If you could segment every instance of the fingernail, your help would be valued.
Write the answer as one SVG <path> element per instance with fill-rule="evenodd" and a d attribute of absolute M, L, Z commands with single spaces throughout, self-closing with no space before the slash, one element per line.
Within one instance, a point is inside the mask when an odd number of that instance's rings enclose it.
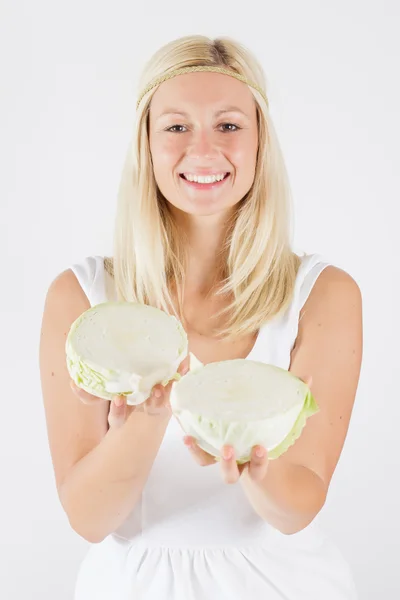
<path fill-rule="evenodd" d="M 258 458 L 260 458 L 264 457 L 264 452 L 263 448 L 257 448 L 256 452 L 255 453 Z"/>
<path fill-rule="evenodd" d="M 121 396 L 117 396 L 114 398 L 114 402 L 117 407 L 119 407 L 123 405 L 123 398 Z"/>
<path fill-rule="evenodd" d="M 161 390 L 157 388 L 157 389 L 154 390 L 154 396 L 157 398 L 161 398 L 162 394 Z"/>
<path fill-rule="evenodd" d="M 188 437 L 184 437 L 183 439 L 184 443 L 186 446 L 191 447 L 192 445 L 192 440 Z"/>
<path fill-rule="evenodd" d="M 224 449 L 223 454 L 223 458 L 226 460 L 228 460 L 232 458 L 233 454 L 233 450 L 231 449 Z"/>

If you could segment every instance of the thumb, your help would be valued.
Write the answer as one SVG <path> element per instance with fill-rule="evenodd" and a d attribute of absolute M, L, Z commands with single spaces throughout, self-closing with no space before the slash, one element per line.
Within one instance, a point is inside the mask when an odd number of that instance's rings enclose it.
<path fill-rule="evenodd" d="M 183 376 L 188 373 L 188 372 L 190 369 L 190 354 L 188 354 L 178 367 L 178 371 L 179 375 Z"/>
<path fill-rule="evenodd" d="M 304 378 L 304 381 L 309 388 L 311 388 L 312 382 L 313 384 L 313 379 L 312 375 L 308 375 L 308 376 Z"/>
<path fill-rule="evenodd" d="M 110 405 L 110 408 L 108 416 L 108 421 L 110 428 L 117 428 L 123 425 L 127 417 L 127 407 L 126 396 L 121 395 L 117 395 L 112 398 Z"/>

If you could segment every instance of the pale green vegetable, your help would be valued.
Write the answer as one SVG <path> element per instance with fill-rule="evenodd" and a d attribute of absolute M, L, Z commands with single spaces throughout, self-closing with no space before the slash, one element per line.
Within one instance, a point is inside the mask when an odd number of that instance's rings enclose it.
<path fill-rule="evenodd" d="M 319 410 L 316 402 L 306 384 L 288 371 L 275 366 L 246 359 L 240 359 L 213 363 L 203 366 L 195 358 L 195 364 L 189 373 L 173 386 L 171 397 L 172 410 L 186 434 L 194 437 L 201 448 L 218 458 L 224 444 L 233 445 L 238 464 L 249 461 L 252 447 L 260 444 L 266 448 L 270 459 L 278 458 L 297 440 L 306 424 L 306 420 Z"/>
<path fill-rule="evenodd" d="M 148 398 L 154 385 L 159 384 L 166 385 L 169 381 L 180 379 L 177 369 L 188 353 L 188 343 L 187 336 L 180 322 L 174 317 L 156 308 L 141 304 L 126 302 L 107 302 L 94 306 L 86 311 L 72 324 L 66 340 L 66 357 L 68 370 L 72 378 L 79 387 L 90 393 L 110 401 L 115 394 L 125 394 L 129 405 L 140 404 Z"/>

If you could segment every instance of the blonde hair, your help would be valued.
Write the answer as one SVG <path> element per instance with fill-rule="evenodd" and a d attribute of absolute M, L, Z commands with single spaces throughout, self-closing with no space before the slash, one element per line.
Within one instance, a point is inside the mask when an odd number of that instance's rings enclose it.
<path fill-rule="evenodd" d="M 254 96 L 257 109 L 259 146 L 254 181 L 250 190 L 238 205 L 221 254 L 223 269 L 218 293 L 230 298 L 229 305 L 221 312 L 226 316 L 225 325 L 217 333 L 225 337 L 257 332 L 264 323 L 284 311 L 290 303 L 301 258 L 291 250 L 291 200 L 288 178 L 282 154 L 264 95 L 249 86 Z M 172 312 L 185 323 L 182 307 L 186 258 L 185 241 L 173 219 L 167 203 L 158 190 L 152 167 L 147 127 L 150 103 L 157 86 L 154 86 L 138 106 L 134 135 L 126 157 L 119 189 L 114 238 L 113 259 L 106 259 L 106 269 L 114 275 L 116 295 L 119 300 L 150 304 L 168 312 Z M 181 38 L 171 42 L 158 50 L 148 62 L 141 77 L 140 89 L 145 90 L 154 79 L 176 69 L 194 66 L 212 66 L 228 68 L 265 89 L 264 73 L 260 65 L 248 49 L 230 38 L 210 39 L 204 36 L 194 35 Z M 171 291 L 174 286 L 181 291 L 175 304 Z"/>

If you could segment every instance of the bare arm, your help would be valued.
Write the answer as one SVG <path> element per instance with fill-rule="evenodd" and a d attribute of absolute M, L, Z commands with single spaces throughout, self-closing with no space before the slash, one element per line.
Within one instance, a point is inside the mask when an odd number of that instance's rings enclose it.
<path fill-rule="evenodd" d="M 352 278 L 346 273 L 334 267 L 328 267 L 319 277 L 302 312 L 296 344 L 292 354 L 290 371 L 302 379 L 312 376 L 311 389 L 321 410 L 309 419 L 301 436 L 289 450 L 279 458 L 269 463 L 265 477 L 260 481 L 251 478 L 248 471 L 244 470 L 241 481 L 252 505 L 262 517 L 284 533 L 295 533 L 308 525 L 323 507 L 331 480 L 341 453 L 348 429 L 358 384 L 362 357 L 362 303 L 360 290 Z"/>
<path fill-rule="evenodd" d="M 66 336 L 73 321 L 90 306 L 88 300 L 72 271 L 68 270 L 59 275 L 50 286 L 45 300 L 40 341 L 40 372 L 49 443 L 59 497 L 71 525 L 78 534 L 93 543 L 99 542 L 117 528 L 126 518 L 133 508 L 140 495 L 163 438 L 170 416 L 170 411 L 163 411 L 156 415 L 151 415 L 144 411 L 132 411 L 119 428 L 109 428 L 108 419 L 110 404 L 107 400 L 90 405 L 83 403 L 73 392 L 70 386 L 70 377 L 66 366 L 65 349 Z"/>

